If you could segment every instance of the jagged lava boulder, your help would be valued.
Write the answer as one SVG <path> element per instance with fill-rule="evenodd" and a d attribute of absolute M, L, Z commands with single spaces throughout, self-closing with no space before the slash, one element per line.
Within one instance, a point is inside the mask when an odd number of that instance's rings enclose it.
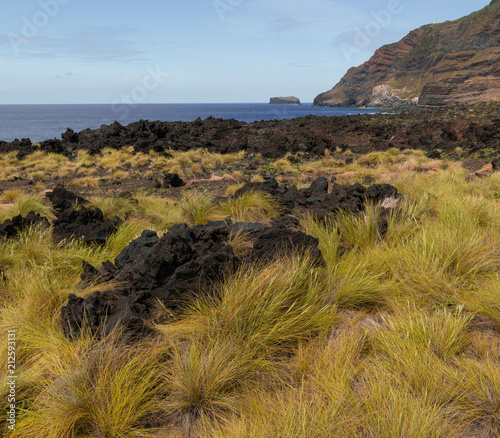
<path fill-rule="evenodd" d="M 103 212 L 99 209 L 93 209 L 84 207 L 90 203 L 80 196 L 61 187 L 57 187 L 46 195 L 52 204 L 57 218 L 52 224 L 53 230 L 53 236 L 58 240 L 77 240 L 81 239 L 84 243 L 91 244 L 104 244 L 109 237 L 111 235 L 117 231 L 118 227 L 122 222 L 120 218 L 116 217 L 112 219 L 104 219 Z"/>
<path fill-rule="evenodd" d="M 52 190 L 46 193 L 46 197 L 48 198 L 56 212 L 60 212 L 66 210 L 73 209 L 77 206 L 84 206 L 89 203 L 86 199 L 76 194 L 61 187 L 57 187 Z"/>
<path fill-rule="evenodd" d="M 47 219 L 39 214 L 34 212 L 35 211 L 31 211 L 24 217 L 21 215 L 16 216 L 3 222 L 0 226 L 0 238 L 5 239 L 16 237 L 18 234 L 30 226 L 39 225 L 45 228 L 49 228 L 49 223 Z"/>
<path fill-rule="evenodd" d="M 238 197 L 250 190 L 267 192 L 280 201 L 284 213 L 297 213 L 301 210 L 307 210 L 320 218 L 338 211 L 347 211 L 355 213 L 362 211 L 367 201 L 380 202 L 387 198 L 398 197 L 398 192 L 396 188 L 388 184 L 375 184 L 367 188 L 360 184 L 346 185 L 333 184 L 329 193 L 329 184 L 325 177 L 320 177 L 313 181 L 309 188 L 298 189 L 294 186 L 279 185 L 274 177 L 264 177 L 264 181 L 259 183 L 248 183 L 236 191 L 234 196 Z"/>
<path fill-rule="evenodd" d="M 90 244 L 94 243 L 103 245 L 111 235 L 117 231 L 118 227 L 122 222 L 118 217 L 105 220 L 101 209 L 89 209 L 82 206 L 79 210 L 70 209 L 57 213 L 57 219 L 53 223 L 53 236 L 59 240 L 81 240 L 85 243 Z"/>
<path fill-rule="evenodd" d="M 71 294 L 68 302 L 61 312 L 65 334 L 69 337 L 75 337 L 84 326 L 94 333 L 99 327 L 107 333 L 119 324 L 136 333 L 148 331 L 144 321 L 151 320 L 159 300 L 168 309 L 176 312 L 194 297 L 214 293 L 215 287 L 228 273 L 235 272 L 243 261 L 234 254 L 228 239 L 239 231 L 251 236 L 255 243 L 254 249 L 249 256 L 249 261 L 262 261 L 263 252 L 268 257 L 293 251 L 311 253 L 317 263 L 324 263 L 318 247 L 318 240 L 301 232 L 269 227 L 259 224 L 230 224 L 222 220 L 191 228 L 185 224 L 175 225 L 159 240 L 152 231 L 146 231 L 121 252 L 113 264 L 107 261 L 99 271 L 85 262 L 82 274 L 83 286 L 100 281 L 112 281 L 122 285 L 110 291 L 96 292 L 84 298 Z"/>

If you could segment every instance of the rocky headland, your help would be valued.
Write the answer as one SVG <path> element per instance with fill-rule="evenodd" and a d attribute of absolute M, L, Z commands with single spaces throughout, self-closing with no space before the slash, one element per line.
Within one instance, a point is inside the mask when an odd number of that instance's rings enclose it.
<path fill-rule="evenodd" d="M 500 2 L 494 0 L 485 8 L 461 19 L 438 24 L 429 24 L 412 31 L 399 42 L 383 46 L 376 51 L 372 58 L 360 66 L 351 68 L 334 88 L 317 96 L 314 101 L 315 106 L 369 107 L 390 108 L 411 105 L 429 107 L 452 106 L 456 104 L 500 101 Z"/>

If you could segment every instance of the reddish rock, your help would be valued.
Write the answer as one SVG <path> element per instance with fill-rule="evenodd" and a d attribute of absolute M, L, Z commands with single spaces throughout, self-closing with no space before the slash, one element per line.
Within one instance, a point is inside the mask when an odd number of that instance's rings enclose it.
<path fill-rule="evenodd" d="M 393 107 L 403 104 L 411 104 L 423 106 L 446 106 L 469 103 L 500 101 L 500 2 L 492 2 L 489 6 L 462 19 L 443 23 L 426 25 L 411 32 L 399 42 L 384 46 L 377 50 L 370 60 L 358 67 L 350 69 L 337 85 L 331 90 L 321 94 L 314 100 L 314 106 L 348 106 Z"/>

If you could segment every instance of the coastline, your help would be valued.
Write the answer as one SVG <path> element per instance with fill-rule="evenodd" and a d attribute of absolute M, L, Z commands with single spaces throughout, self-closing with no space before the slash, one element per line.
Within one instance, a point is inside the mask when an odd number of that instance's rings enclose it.
<path fill-rule="evenodd" d="M 98 129 L 104 124 L 109 125 L 116 121 L 123 125 L 129 124 L 141 120 L 157 120 L 173 122 L 193 122 L 198 118 L 205 119 L 210 116 L 225 119 L 235 119 L 241 122 L 251 123 L 263 120 L 274 120 L 291 119 L 308 115 L 333 116 L 352 114 L 361 114 L 377 111 L 358 108 L 318 108 L 312 107 L 312 102 L 306 102 L 301 105 L 270 105 L 266 103 L 239 103 L 167 104 L 116 105 L 106 104 L 79 104 L 68 105 L 64 104 L 42 105 L 0 105 L 0 141 L 12 141 L 17 138 L 29 138 L 34 142 L 57 138 L 69 127 L 77 132 L 86 129 Z"/>
<path fill-rule="evenodd" d="M 96 129 L 86 129 L 79 131 L 69 128 L 61 134 L 61 140 L 56 138 L 36 143 L 26 138 L 10 142 L 0 141 L 0 153 L 16 151 L 23 156 L 39 150 L 50 152 L 63 153 L 69 156 L 82 149 L 95 154 L 106 148 L 116 149 L 132 146 L 137 150 L 153 149 L 158 151 L 173 150 L 182 151 L 199 148 L 204 148 L 211 152 L 232 153 L 243 151 L 247 153 L 260 153 L 266 157 L 278 158 L 288 153 L 303 152 L 319 156 L 327 149 L 333 150 L 339 148 L 357 153 L 365 153 L 378 150 L 418 148 L 430 153 L 437 151 L 452 155 L 457 147 L 468 153 L 480 153 L 482 149 L 496 149 L 499 134 L 499 104 L 490 104 L 418 111 L 369 114 L 329 117 L 310 115 L 296 118 L 265 120 L 248 123 L 236 120 L 210 117 L 189 122 L 168 122 L 141 120 L 125 125 L 115 121 Z"/>

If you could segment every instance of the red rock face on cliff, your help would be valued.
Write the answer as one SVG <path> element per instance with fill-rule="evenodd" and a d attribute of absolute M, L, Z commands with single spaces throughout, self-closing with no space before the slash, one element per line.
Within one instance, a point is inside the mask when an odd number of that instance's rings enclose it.
<path fill-rule="evenodd" d="M 493 101 L 500 101 L 500 2 L 494 1 L 489 6 L 464 18 L 451 22 L 427 25 L 413 31 L 399 42 L 384 46 L 377 50 L 370 60 L 358 67 L 350 69 L 337 85 L 331 90 L 317 96 L 314 102 L 314 106 L 348 106 L 393 107 L 401 105 L 413 104 L 423 106 L 446 106 L 464 103 L 475 103 Z"/>

